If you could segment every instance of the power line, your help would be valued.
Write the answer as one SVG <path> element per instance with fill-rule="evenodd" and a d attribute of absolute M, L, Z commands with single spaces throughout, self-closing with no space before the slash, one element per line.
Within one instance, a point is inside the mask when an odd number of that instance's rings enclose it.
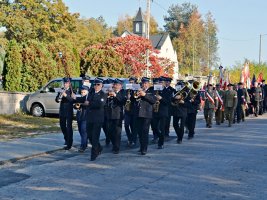
<path fill-rule="evenodd" d="M 259 38 L 255 37 L 248 39 L 241 39 L 243 40 L 239 39 L 233 39 L 221 37 L 219 37 L 219 39 L 228 41 L 237 42 L 244 42 L 258 40 L 258 39 Z"/>
<path fill-rule="evenodd" d="M 154 3 L 165 11 L 168 12 L 168 10 L 163 6 L 159 3 L 157 1 L 153 0 L 152 2 Z"/>

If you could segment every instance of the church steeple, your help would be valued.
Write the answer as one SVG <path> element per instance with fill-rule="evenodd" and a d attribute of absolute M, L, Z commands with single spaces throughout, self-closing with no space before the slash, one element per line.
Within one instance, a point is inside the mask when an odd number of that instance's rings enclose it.
<path fill-rule="evenodd" d="M 133 33 L 140 36 L 145 37 L 146 29 L 146 23 L 144 19 L 144 17 L 141 10 L 141 8 L 140 6 L 137 14 L 133 21 Z"/>

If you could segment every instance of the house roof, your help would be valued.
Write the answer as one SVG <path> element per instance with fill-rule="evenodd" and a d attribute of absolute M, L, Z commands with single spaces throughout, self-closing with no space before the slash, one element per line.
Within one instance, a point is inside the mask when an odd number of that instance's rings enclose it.
<path fill-rule="evenodd" d="M 142 13 L 141 8 L 140 6 L 137 14 L 134 20 L 132 21 L 137 22 L 145 21 L 144 18 L 143 14 Z"/>
<path fill-rule="evenodd" d="M 155 49 L 161 49 L 161 48 L 168 36 L 168 33 L 160 33 L 162 34 L 150 35 L 149 39 L 151 40 L 152 44 Z"/>

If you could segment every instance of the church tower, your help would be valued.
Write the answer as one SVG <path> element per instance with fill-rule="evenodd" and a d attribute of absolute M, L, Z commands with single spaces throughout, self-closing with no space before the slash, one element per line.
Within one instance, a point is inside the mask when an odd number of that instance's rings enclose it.
<path fill-rule="evenodd" d="M 145 37 L 146 37 L 146 23 L 144 19 L 144 17 L 141 10 L 141 8 L 140 6 L 137 14 L 133 21 L 133 33 L 140 36 Z"/>

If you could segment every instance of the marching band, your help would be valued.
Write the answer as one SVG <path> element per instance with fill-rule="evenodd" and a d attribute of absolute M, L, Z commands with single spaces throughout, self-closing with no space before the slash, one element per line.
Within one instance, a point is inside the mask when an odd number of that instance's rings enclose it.
<path fill-rule="evenodd" d="M 239 83 L 237 88 L 233 88 L 234 84 L 227 84 L 227 90 L 223 90 L 220 84 L 213 85 L 208 82 L 206 88 L 201 88 L 200 83 L 196 81 L 187 82 L 179 81 L 174 89 L 170 84 L 172 79 L 168 77 L 153 78 L 153 87 L 150 83 L 150 79 L 146 77 L 142 78 L 139 85 L 136 77 L 130 77 L 126 87 L 122 80 L 118 79 L 113 80 L 109 79 L 105 80 L 96 77 L 91 87 L 90 77 L 86 76 L 83 79 L 83 85 L 80 89 L 81 97 L 76 97 L 71 86 L 71 78 L 67 77 L 63 78 L 64 88 L 58 94 L 55 101 L 61 104 L 59 113 L 60 125 L 66 145 L 63 149 L 68 150 L 72 148 L 73 138 L 72 122 L 73 116 L 73 108 L 77 110 L 76 117 L 81 140 L 79 152 L 84 152 L 88 145 L 88 139 L 92 146 L 91 151 L 91 161 L 94 161 L 101 153 L 103 149 L 99 141 L 101 131 L 102 127 L 106 137 L 106 145 L 112 144 L 112 152 L 117 155 L 120 151 L 123 120 L 126 134 L 128 140 L 127 145 L 129 148 L 136 147 L 139 140 L 139 154 L 146 155 L 148 149 L 149 139 L 149 131 L 150 125 L 153 133 L 153 138 L 152 142 L 157 145 L 158 149 L 164 149 L 164 141 L 169 135 L 171 116 L 173 116 L 173 125 L 177 138 L 177 143 L 181 144 L 184 137 L 185 130 L 188 130 L 188 139 L 192 139 L 195 134 L 195 128 L 197 115 L 198 111 L 203 109 L 207 128 L 212 128 L 214 112 L 216 125 L 224 124 L 224 119 L 228 121 L 228 126 L 231 127 L 233 123 L 238 122 L 245 121 L 245 117 L 252 113 L 256 116 L 266 111 L 266 86 L 257 84 L 252 89 L 248 90 L 244 87 L 243 83 Z M 203 101 L 205 106 L 201 106 Z"/>

